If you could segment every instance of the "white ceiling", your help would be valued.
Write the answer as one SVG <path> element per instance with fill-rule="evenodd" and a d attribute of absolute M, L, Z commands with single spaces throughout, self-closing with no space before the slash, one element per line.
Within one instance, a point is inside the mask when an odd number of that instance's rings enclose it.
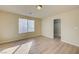
<path fill-rule="evenodd" d="M 41 10 L 37 10 L 35 5 L 0 5 L 0 10 L 6 11 L 18 14 L 29 16 L 42 18 L 46 18 L 46 17 L 58 14 L 64 12 L 74 9 L 79 8 L 79 6 L 75 5 L 43 5 L 43 8 Z"/>

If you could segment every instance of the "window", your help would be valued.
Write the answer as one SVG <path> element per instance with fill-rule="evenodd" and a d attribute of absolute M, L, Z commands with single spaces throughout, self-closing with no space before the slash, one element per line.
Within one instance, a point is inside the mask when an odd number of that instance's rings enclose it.
<path fill-rule="evenodd" d="M 34 20 L 28 20 L 28 32 L 34 32 Z"/>
<path fill-rule="evenodd" d="M 35 21 L 33 20 L 25 19 L 23 18 L 19 18 L 19 33 L 23 33 L 30 32 L 34 32 L 35 30 L 34 26 L 35 27 L 34 25 Z"/>
<path fill-rule="evenodd" d="M 19 33 L 23 33 L 27 32 L 27 19 L 20 18 L 19 21 Z"/>

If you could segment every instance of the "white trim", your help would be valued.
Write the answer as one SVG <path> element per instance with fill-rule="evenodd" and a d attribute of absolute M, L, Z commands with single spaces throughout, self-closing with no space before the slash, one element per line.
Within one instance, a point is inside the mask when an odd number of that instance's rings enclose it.
<path fill-rule="evenodd" d="M 42 36 L 53 39 L 53 36 L 43 35 L 42 33 Z"/>
<path fill-rule="evenodd" d="M 65 40 L 60 39 L 62 40 L 61 41 L 65 42 L 72 45 L 79 47 L 79 43 L 77 42 L 73 42 Z"/>

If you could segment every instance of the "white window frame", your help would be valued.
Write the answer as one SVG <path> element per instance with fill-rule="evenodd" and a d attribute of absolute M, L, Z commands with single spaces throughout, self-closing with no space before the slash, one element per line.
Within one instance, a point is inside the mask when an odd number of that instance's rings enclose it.
<path fill-rule="evenodd" d="M 21 18 L 18 19 L 26 19 L 27 21 L 27 31 L 25 32 L 20 32 L 20 28 L 19 28 L 19 32 L 20 34 L 25 33 L 29 33 L 28 28 L 28 21 L 31 20 L 31 19 Z M 33 18 L 32 20 L 34 21 L 34 31 L 29 31 L 31 32 L 35 32 L 35 20 Z M 20 25 L 18 26 L 20 27 Z"/>
<path fill-rule="evenodd" d="M 29 32 L 28 29 L 29 28 L 28 25 L 28 21 L 31 19 L 28 19 L 27 22 L 27 32 Z M 29 31 L 31 32 L 35 32 L 35 20 L 33 20 L 34 22 L 34 31 Z"/>

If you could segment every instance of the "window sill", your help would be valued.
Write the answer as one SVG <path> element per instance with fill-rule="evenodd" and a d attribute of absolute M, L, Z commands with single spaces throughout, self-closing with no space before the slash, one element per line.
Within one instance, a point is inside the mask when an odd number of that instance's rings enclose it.
<path fill-rule="evenodd" d="M 25 33 L 18 33 L 21 34 L 25 34 L 32 33 L 36 33 L 34 32 L 27 32 Z"/>

